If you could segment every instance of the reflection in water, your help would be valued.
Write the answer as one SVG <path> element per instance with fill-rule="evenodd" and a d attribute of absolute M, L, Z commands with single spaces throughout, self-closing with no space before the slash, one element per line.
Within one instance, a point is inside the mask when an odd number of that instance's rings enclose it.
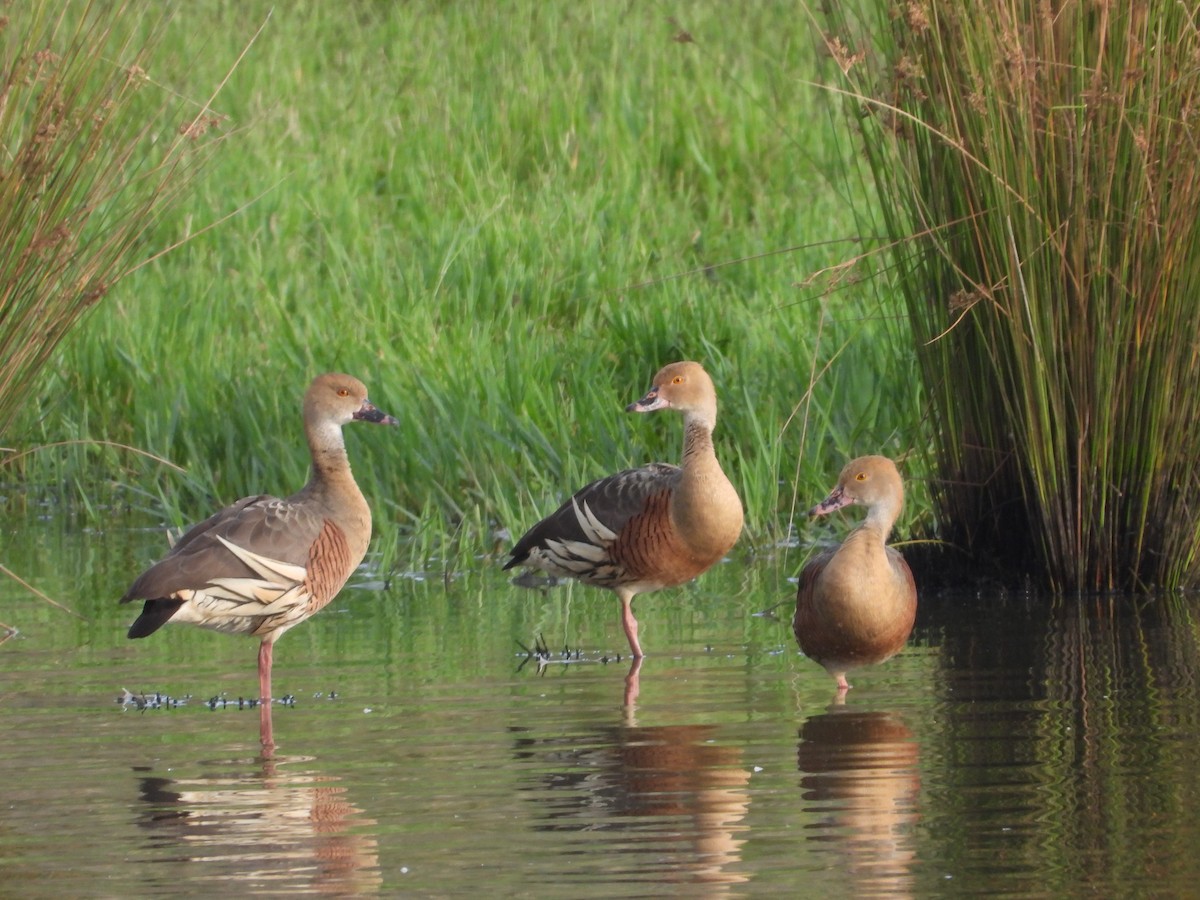
<path fill-rule="evenodd" d="M 711 725 L 638 726 L 635 711 L 640 661 L 635 661 L 626 680 L 623 724 L 597 728 L 581 734 L 551 738 L 537 738 L 519 734 L 514 750 L 517 760 L 534 763 L 538 770 L 518 788 L 538 807 L 536 831 L 575 834 L 590 845 L 587 852 L 604 864 L 603 876 L 619 881 L 647 879 L 656 883 L 702 885 L 723 894 L 725 886 L 745 881 L 743 874 L 729 869 L 740 861 L 740 822 L 747 813 L 750 772 L 741 766 L 742 748 L 717 744 L 719 726 Z"/>
<path fill-rule="evenodd" d="M 279 771 L 288 760 L 264 761 L 257 772 L 183 780 L 148 774 L 140 776 L 137 824 L 148 832 L 152 849 L 168 848 L 174 857 L 204 867 L 192 879 L 212 880 L 212 890 L 233 893 L 322 893 L 336 894 L 374 892 L 381 884 L 376 838 L 365 829 L 377 824 L 346 798 L 346 788 L 333 784 L 331 777 L 310 772 Z M 159 870 L 151 866 L 146 873 L 152 879 Z"/>
<path fill-rule="evenodd" d="M 747 615 L 658 615 L 663 646 L 742 647 L 730 655 L 685 651 L 675 660 L 647 659 L 636 722 L 621 717 L 623 671 L 579 666 L 568 679 L 511 678 L 511 630 L 494 622 L 524 622 L 527 597 L 489 574 L 398 591 L 386 614 L 370 603 L 351 604 L 340 618 L 315 620 L 289 670 L 299 686 L 330 687 L 392 712 L 363 722 L 341 707 L 290 718 L 317 762 L 281 752 L 275 771 L 256 763 L 241 720 L 199 711 L 121 713 L 111 697 L 117 687 L 142 688 L 149 653 L 158 687 L 209 694 L 237 669 L 237 646 L 214 655 L 207 636 L 182 630 L 161 645 L 131 653 L 115 597 L 149 547 L 112 528 L 48 540 L 45 527 L 19 525 L 0 540 L 12 568 L 44 575 L 38 587 L 55 596 L 77 596 L 85 623 L 33 602 L 0 577 L 0 617 L 22 631 L 0 648 L 1 897 L 131 897 L 374 892 L 391 896 L 642 896 L 853 897 L 866 857 L 851 841 L 878 828 L 881 851 L 897 871 L 894 892 L 923 897 L 1188 897 L 1200 882 L 1200 600 L 1194 595 L 1050 600 L 1026 594 L 922 594 L 916 647 L 878 675 L 869 693 L 848 695 L 850 710 L 885 709 L 885 727 L 908 726 L 920 748 L 917 822 L 900 764 L 875 766 L 906 737 L 829 739 L 824 730 L 841 728 L 838 712 L 808 723 L 832 693 L 819 678 L 794 690 L 786 624 L 752 616 L 776 581 L 763 565 L 717 567 L 704 577 L 705 590 L 731 599 Z M 683 763 L 638 762 L 642 751 L 686 754 Z M 212 764 L 229 746 L 243 758 Z M 153 767 L 129 777 L 130 765 L 153 760 Z M 913 860 L 902 872 L 910 831 Z M 894 839 L 879 825 L 891 815 Z"/>
<path fill-rule="evenodd" d="M 882 712 L 859 712 L 837 703 L 825 713 L 809 717 L 800 728 L 797 758 L 806 809 L 821 816 L 809 838 L 833 856 L 829 867 L 846 870 L 853 885 L 847 895 L 904 897 L 913 894 L 911 867 L 915 855 L 914 832 L 921 781 L 918 767 L 920 748 L 909 728 L 897 716 Z"/>
<path fill-rule="evenodd" d="M 1138 893 L 1136 885 L 1170 896 L 1180 884 L 1193 889 L 1200 867 L 1194 849 L 1200 837 L 1200 819 L 1190 798 L 1200 772 L 1200 756 L 1194 736 L 1200 732 L 1200 704 L 1195 703 L 1200 662 L 1200 629 L 1196 612 L 1185 598 L 1088 597 L 1024 603 L 1013 601 L 971 610 L 974 628 L 957 627 L 949 615 L 941 647 L 945 677 L 940 683 L 943 744 L 936 752 L 944 761 L 940 817 L 956 826 L 938 832 L 942 845 L 931 851 L 940 857 L 969 861 L 955 885 L 968 893 L 1003 877 L 1008 885 L 1049 894 L 1083 890 L 1093 893 Z"/>
<path fill-rule="evenodd" d="M 1053 722 L 1045 721 L 1034 744 L 1038 758 L 1061 786 L 1054 828 L 1075 847 L 1096 846 L 1115 872 L 1133 866 L 1152 882 L 1179 866 L 1180 857 L 1193 858 L 1200 823 L 1191 800 L 1183 801 L 1173 785 L 1195 785 L 1198 772 L 1193 741 L 1179 738 L 1200 728 L 1200 713 L 1193 704 L 1176 705 L 1166 699 L 1176 692 L 1194 693 L 1200 665 L 1196 611 L 1180 598 L 1146 604 L 1105 598 L 1076 603 L 1057 603 L 1051 613 L 1055 623 L 1042 643 L 1046 708 L 1054 711 Z M 1098 874 L 1087 855 L 1054 860 L 1085 884 Z M 1114 771 L 1157 772 L 1159 777 L 1130 779 L 1114 790 Z"/>

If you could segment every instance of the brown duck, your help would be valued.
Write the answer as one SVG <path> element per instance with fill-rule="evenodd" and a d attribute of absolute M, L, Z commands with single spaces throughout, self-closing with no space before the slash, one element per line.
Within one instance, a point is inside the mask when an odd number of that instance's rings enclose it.
<path fill-rule="evenodd" d="M 266 494 L 242 499 L 188 530 L 165 557 L 139 576 L 120 601 L 144 600 L 143 611 L 129 629 L 128 638 L 145 638 L 168 622 L 184 622 L 230 634 L 255 636 L 261 639 L 258 661 L 261 705 L 261 737 L 264 747 L 274 746 L 270 722 L 272 645 L 285 631 L 317 612 L 332 600 L 364 557 L 371 534 L 371 512 L 351 473 L 341 427 L 352 421 L 398 424 L 368 401 L 366 387 L 356 378 L 342 374 L 324 374 L 315 379 L 306 392 L 303 407 L 304 428 L 312 459 L 311 479 L 300 491 L 283 500 Z"/>
<path fill-rule="evenodd" d="M 913 627 L 918 600 L 913 575 L 900 553 L 885 543 L 903 505 L 903 484 L 893 461 L 882 456 L 867 456 L 852 460 L 841 472 L 837 485 L 827 498 L 809 511 L 809 517 L 825 514 L 853 503 L 867 507 L 867 518 L 839 547 L 823 552 L 808 563 L 801 572 L 793 628 L 801 650 L 836 678 L 839 692 L 847 691 L 846 672 L 886 660 L 902 649 Z"/>
<path fill-rule="evenodd" d="M 743 525 L 743 511 L 739 497 L 716 459 L 712 439 L 717 413 L 716 393 L 711 379 L 699 363 L 683 361 L 667 365 L 658 372 L 647 395 L 626 408 L 637 413 L 671 408 L 682 414 L 685 438 L 681 466 L 657 462 L 606 477 L 584 486 L 553 513 L 534 526 L 515 545 L 505 569 L 523 565 L 615 591 L 622 604 L 622 624 L 634 658 L 643 657 L 631 604 L 635 595 L 689 582 L 717 562 L 734 546 Z"/>

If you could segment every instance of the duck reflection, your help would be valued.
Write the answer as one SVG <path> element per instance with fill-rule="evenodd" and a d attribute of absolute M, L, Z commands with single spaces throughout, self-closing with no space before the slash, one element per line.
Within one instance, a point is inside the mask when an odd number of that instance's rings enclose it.
<path fill-rule="evenodd" d="M 809 717 L 800 728 L 797 757 L 806 808 L 820 816 L 809 838 L 837 857 L 835 865 L 851 875 L 854 896 L 907 896 L 912 893 L 913 827 L 916 821 L 920 779 L 918 767 L 920 749 L 911 731 L 898 716 L 883 712 L 863 712 L 835 703 L 827 712 Z"/>
<path fill-rule="evenodd" d="M 281 768 L 289 760 L 264 760 L 252 772 L 185 779 L 146 774 L 139 777 L 138 825 L 149 833 L 152 846 L 170 845 L 182 859 L 206 865 L 215 890 L 224 882 L 228 890 L 240 894 L 259 889 L 294 895 L 299 892 L 342 894 L 372 891 L 381 885 L 376 838 L 362 829 L 376 824 L 348 799 L 346 790 L 327 775 Z"/>
<path fill-rule="evenodd" d="M 578 833 L 590 842 L 605 834 L 612 851 L 602 855 L 609 874 L 645 874 L 650 867 L 656 881 L 722 887 L 747 880 L 729 868 L 740 862 L 742 821 L 748 809 L 750 772 L 741 765 L 742 748 L 721 745 L 719 725 L 638 725 L 635 704 L 641 660 L 635 660 L 625 681 L 625 704 L 621 723 L 560 737 L 542 738 L 517 735 L 515 758 L 533 763 L 538 770 L 520 788 L 539 809 L 537 831 Z"/>

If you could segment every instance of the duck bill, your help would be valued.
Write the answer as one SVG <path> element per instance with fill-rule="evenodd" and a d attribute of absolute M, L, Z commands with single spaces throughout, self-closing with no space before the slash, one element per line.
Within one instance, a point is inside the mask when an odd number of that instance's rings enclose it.
<path fill-rule="evenodd" d="M 653 387 L 642 398 L 626 407 L 626 412 L 637 412 L 644 413 L 666 408 L 669 406 L 669 402 L 664 398 L 660 397 L 658 391 L 658 387 Z"/>
<path fill-rule="evenodd" d="M 380 424 L 395 425 L 399 425 L 399 420 L 394 417 L 383 412 L 368 401 L 364 401 L 362 405 L 352 416 L 353 419 L 363 421 Z"/>
<path fill-rule="evenodd" d="M 822 502 L 811 508 L 807 513 L 810 518 L 826 514 L 849 505 L 854 501 L 846 494 L 843 488 L 839 486 L 832 491 Z"/>

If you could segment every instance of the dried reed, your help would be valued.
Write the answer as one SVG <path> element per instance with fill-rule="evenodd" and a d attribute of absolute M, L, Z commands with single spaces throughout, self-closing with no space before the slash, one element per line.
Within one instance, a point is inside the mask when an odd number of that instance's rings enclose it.
<path fill-rule="evenodd" d="M 189 104 L 152 83 L 150 72 L 152 55 L 166 17 L 134 3 L 62 4 L 42 1 L 6 7 L 9 15 L 0 19 L 0 359 L 0 435 L 4 435 L 20 408 L 29 404 L 37 376 L 62 338 L 102 299 L 116 281 L 156 253 L 145 240 L 164 212 L 179 200 L 218 141 L 220 119 L 205 102 Z"/>
<path fill-rule="evenodd" d="M 1055 0 L 996 0 L 968 5 L 911 0 L 907 4 L 867 3 L 870 19 L 851 19 L 845 4 L 831 5 L 829 47 L 851 87 L 854 112 L 893 239 L 901 239 L 902 292 L 913 324 L 940 480 L 934 491 L 943 536 L 980 556 L 989 555 L 1016 574 L 1035 569 L 1054 588 L 1082 590 L 1185 586 L 1197 583 L 1200 491 L 1195 460 L 1200 441 L 1200 302 L 1200 34 L 1192 5 L 1138 0 L 1118 4 Z"/>

